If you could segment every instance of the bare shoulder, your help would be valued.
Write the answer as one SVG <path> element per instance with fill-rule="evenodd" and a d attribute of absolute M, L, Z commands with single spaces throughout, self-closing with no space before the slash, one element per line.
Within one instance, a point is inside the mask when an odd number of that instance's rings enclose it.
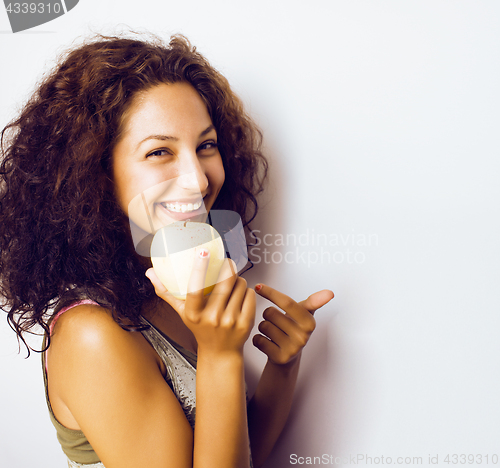
<path fill-rule="evenodd" d="M 93 354 L 113 351 L 126 352 L 130 347 L 134 348 L 137 341 L 135 334 L 125 330 L 114 320 L 110 311 L 97 305 L 85 304 L 72 308 L 61 315 L 58 319 L 51 336 L 51 345 L 48 350 L 64 350 L 64 354 L 78 355 L 84 354 L 91 358 Z M 132 348 L 131 352 L 136 351 Z"/>
<path fill-rule="evenodd" d="M 62 416 L 66 407 L 69 421 L 74 421 L 74 427 L 82 430 L 105 466 L 141 466 L 141 458 L 146 453 L 151 454 L 151 462 L 148 466 L 165 466 L 166 461 L 176 459 L 175 466 L 190 466 L 193 438 L 192 430 L 177 399 L 163 377 L 158 356 L 140 332 L 130 332 L 123 329 L 115 322 L 110 312 L 100 307 L 92 305 L 81 305 L 64 313 L 55 325 L 48 356 L 48 376 L 50 399 L 59 399 Z"/>
<path fill-rule="evenodd" d="M 104 366 L 95 365 L 107 362 L 115 366 L 122 362 L 131 365 L 138 364 L 142 366 L 149 364 L 157 368 L 160 364 L 157 355 L 144 339 L 141 333 L 124 330 L 113 318 L 110 311 L 97 305 L 85 304 L 70 309 L 60 316 L 51 335 L 51 344 L 48 351 L 48 359 L 52 371 L 57 372 L 58 364 L 62 364 L 66 374 L 70 377 L 68 365 L 72 365 L 79 375 L 84 374 L 88 366 L 94 373 Z"/>
<path fill-rule="evenodd" d="M 72 338 L 80 337 L 85 343 L 88 339 L 90 343 L 96 344 L 95 339 L 107 333 L 120 334 L 120 330 L 124 330 L 113 319 L 110 311 L 96 304 L 84 304 L 72 308 L 61 315 L 57 321 L 52 334 L 53 340 L 68 338 L 68 335 L 73 334 Z"/>

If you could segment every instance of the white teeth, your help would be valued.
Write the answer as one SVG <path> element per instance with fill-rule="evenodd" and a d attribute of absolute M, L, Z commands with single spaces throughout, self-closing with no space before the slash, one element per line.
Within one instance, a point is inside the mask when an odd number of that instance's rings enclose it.
<path fill-rule="evenodd" d="M 184 213 L 194 211 L 199 209 L 202 203 L 202 201 L 197 202 L 199 203 L 191 204 L 193 203 L 185 204 L 176 203 L 174 204 L 166 203 L 162 203 L 162 205 L 166 207 L 168 210 L 176 212 L 180 212 Z"/>

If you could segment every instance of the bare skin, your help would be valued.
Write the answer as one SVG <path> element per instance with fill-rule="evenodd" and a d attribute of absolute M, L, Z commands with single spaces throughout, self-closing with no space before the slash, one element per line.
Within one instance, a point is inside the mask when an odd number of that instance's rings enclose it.
<path fill-rule="evenodd" d="M 243 368 L 243 345 L 252 329 L 255 306 L 254 291 L 247 288 L 245 280 L 233 276 L 217 285 L 210 300 L 200 295 L 201 289 L 189 295 L 185 302 L 174 299 L 158 281 L 152 269 L 147 272 L 159 295 L 176 307 L 185 329 L 188 345 L 190 333 L 195 336 L 198 346 L 197 393 L 197 422 L 194 435 L 177 400 L 164 380 L 165 370 L 162 362 L 140 333 L 126 332 L 117 325 L 106 311 L 96 306 L 79 306 L 62 315 L 56 326 L 48 358 L 50 365 L 49 395 L 56 417 L 64 426 L 83 430 L 106 467 L 139 466 L 144 463 L 153 467 L 210 467 L 210 460 L 214 460 L 213 466 L 248 467 L 248 437 L 251 441 L 254 466 L 261 466 L 269 454 L 284 426 L 290 409 L 302 351 L 316 325 L 312 313 L 334 296 L 329 290 L 320 291 L 299 303 L 264 284 L 258 293 L 277 304 L 285 313 L 274 307 L 267 308 L 259 328 L 265 335 L 255 335 L 254 342 L 269 358 L 254 396 L 248 405 L 248 435 Z M 201 286 L 205 266 L 201 260 L 198 265 L 198 281 Z M 182 333 L 175 337 L 182 342 Z"/>
<path fill-rule="evenodd" d="M 104 310 L 94 306 L 78 306 L 64 314 L 56 325 L 48 358 L 49 394 L 51 401 L 62 400 L 106 467 L 249 467 L 249 457 L 243 361 L 243 346 L 253 326 L 255 310 L 255 292 L 246 287 L 246 281 L 233 275 L 218 284 L 209 298 L 204 297 L 202 288 L 208 260 L 199 258 L 191 279 L 188 297 L 177 310 L 184 323 L 188 324 L 198 343 L 197 388 L 197 422 L 194 434 L 175 396 L 163 378 L 164 371 L 151 347 L 136 334 L 122 330 Z M 171 301 L 175 301 L 157 281 L 156 277 L 150 273 L 159 294 Z M 62 424 L 66 423 L 54 407 L 54 412 Z M 232 267 L 228 261 L 224 268 Z M 219 435 L 214 442 L 214 433 Z"/>
<path fill-rule="evenodd" d="M 288 417 L 299 366 L 301 352 L 315 327 L 313 312 L 334 297 L 331 291 L 320 291 L 299 303 L 264 284 L 258 293 L 276 305 L 266 310 L 253 344 L 269 357 L 255 394 L 247 408 L 243 366 L 243 346 L 252 331 L 255 314 L 255 290 L 247 288 L 247 282 L 235 274 L 231 261 L 226 262 L 223 274 L 226 279 L 218 283 L 209 298 L 202 294 L 208 259 L 199 257 L 195 264 L 186 301 L 178 301 L 161 285 L 152 268 L 146 272 L 157 292 L 158 301 L 147 305 L 141 313 L 183 347 L 197 353 L 196 426 L 193 432 L 176 397 L 164 379 L 166 372 L 165 365 L 141 333 L 124 331 L 106 310 L 94 305 L 82 305 L 65 312 L 56 323 L 47 355 L 49 398 L 56 418 L 66 427 L 83 431 L 106 468 L 122 468 L 142 466 L 153 468 L 247 468 L 249 464 L 249 438 L 255 468 L 261 466 L 273 447 Z M 141 216 L 134 211 L 128 212 L 131 201 L 140 194 L 167 181 L 176 181 L 168 195 L 161 194 L 147 206 L 153 221 L 162 223 L 171 219 L 159 202 L 202 196 L 207 213 L 213 205 L 224 181 L 224 171 L 217 145 L 217 136 L 204 103 L 194 89 L 185 83 L 156 86 L 142 93 L 134 103 L 124 125 L 123 136 L 113 150 L 114 179 L 117 198 L 123 210 L 141 226 Z"/>
<path fill-rule="evenodd" d="M 249 429 L 254 467 L 260 467 L 269 455 L 283 429 L 289 414 L 298 373 L 302 350 L 315 328 L 314 312 L 330 301 L 335 296 L 331 290 L 323 290 L 313 294 L 305 300 L 298 303 L 284 294 L 266 285 L 261 284 L 256 288 L 259 294 L 274 303 L 277 307 L 268 307 L 263 314 L 264 319 L 258 327 L 262 335 L 254 335 L 253 344 L 269 357 L 254 395 L 248 406 Z"/>

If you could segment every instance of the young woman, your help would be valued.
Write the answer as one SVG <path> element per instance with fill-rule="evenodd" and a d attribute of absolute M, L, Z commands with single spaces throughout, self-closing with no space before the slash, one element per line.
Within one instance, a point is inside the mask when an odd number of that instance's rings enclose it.
<path fill-rule="evenodd" d="M 324 290 L 299 303 L 265 284 L 249 289 L 245 280 L 234 273 L 234 264 L 227 260 L 220 280 L 208 297 L 202 293 L 209 257 L 208 251 L 201 250 L 195 260 L 185 302 L 172 296 L 159 281 L 147 256 L 139 255 L 131 234 L 133 200 L 168 181 L 169 188 L 147 202 L 148 216 L 162 226 L 178 219 L 181 213 L 204 214 L 214 208 L 239 212 L 245 227 L 255 217 L 258 207 L 255 196 L 262 190 L 268 164 L 260 152 L 261 135 L 224 78 L 181 36 L 173 36 L 167 46 L 160 41 L 101 36 L 68 53 L 36 91 L 18 118 L 3 130 L 0 171 L 0 290 L 10 325 L 24 342 L 23 334 L 41 326 L 45 334 L 42 357 L 48 408 L 69 466 L 124 467 L 245 467 L 262 465 L 282 430 L 289 413 L 301 352 L 315 326 L 313 312 L 334 297 L 332 291 Z M 247 403 L 243 367 L 243 347 L 254 325 L 255 291 L 277 306 L 267 308 L 252 343 L 269 357 L 254 396 Z"/>

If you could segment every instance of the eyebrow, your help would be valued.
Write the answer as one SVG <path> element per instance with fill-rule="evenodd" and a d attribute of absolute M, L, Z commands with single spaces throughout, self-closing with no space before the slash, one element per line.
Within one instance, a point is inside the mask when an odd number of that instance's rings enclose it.
<path fill-rule="evenodd" d="M 176 142 L 179 141 L 179 138 L 167 135 L 157 134 L 153 135 L 151 135 L 141 140 L 137 146 L 138 149 L 145 141 L 153 139 L 153 140 L 170 141 Z M 216 128 L 213 126 L 215 125 L 211 125 L 208 127 L 200 133 L 199 137 L 202 137 L 206 135 Z"/>

